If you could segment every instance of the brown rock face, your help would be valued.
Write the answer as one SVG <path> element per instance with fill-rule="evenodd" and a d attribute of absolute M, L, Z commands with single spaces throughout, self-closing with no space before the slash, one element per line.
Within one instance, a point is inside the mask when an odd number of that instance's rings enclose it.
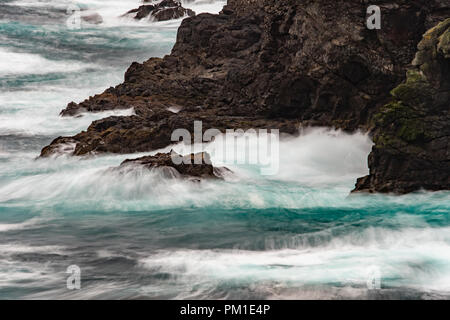
<path fill-rule="evenodd" d="M 382 30 L 370 30 L 366 28 L 366 10 L 369 4 L 363 1 L 295 0 L 230 0 L 220 15 L 203 14 L 185 19 L 178 30 L 177 40 L 171 54 L 162 59 L 152 58 L 142 64 L 133 63 L 126 73 L 124 83 L 80 103 L 71 103 L 60 113 L 64 116 L 71 116 L 83 111 L 91 112 L 134 107 L 136 115 L 128 117 L 112 117 L 96 121 L 84 132 L 72 137 L 76 144 L 73 154 L 80 155 L 95 152 L 107 152 L 124 153 L 153 150 L 170 144 L 170 134 L 174 129 L 184 128 L 193 131 L 193 120 L 203 120 L 203 129 L 215 128 L 220 129 L 276 128 L 285 133 L 296 133 L 299 126 L 316 125 L 339 127 L 347 131 L 376 129 L 372 120 L 391 99 L 389 92 L 403 81 L 424 32 L 433 26 L 445 16 L 450 16 L 450 0 L 436 0 L 397 1 L 373 0 L 370 4 L 379 5 L 382 11 Z M 68 138 L 61 137 L 53 142 L 53 147 Z M 403 192 L 408 190 L 398 190 L 394 185 L 386 190 Z M 48 150 L 58 150 L 50 146 L 42 155 L 48 155 Z M 169 111 L 174 109 L 181 110 L 176 113 Z"/>

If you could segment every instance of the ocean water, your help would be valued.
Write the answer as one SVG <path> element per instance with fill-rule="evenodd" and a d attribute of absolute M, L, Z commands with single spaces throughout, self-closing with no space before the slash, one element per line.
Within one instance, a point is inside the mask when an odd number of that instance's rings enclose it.
<path fill-rule="evenodd" d="M 133 110 L 84 115 L 78 118 L 60 118 L 58 113 L 70 101 L 78 102 L 122 81 L 124 72 L 132 62 L 169 53 L 176 37 L 176 30 L 181 20 L 158 23 L 147 21 L 136 22 L 119 16 L 140 4 L 137 0 L 115 1 L 78 1 L 83 7 L 99 13 L 105 22 L 99 25 L 85 25 L 77 31 L 66 27 L 68 1 L 40 0 L 0 0 L 0 298 L 5 299 L 142 299 L 209 299 L 376 299 L 380 298 L 435 299 L 450 297 L 450 192 L 423 192 L 402 196 L 376 195 L 348 195 L 358 177 L 368 174 L 367 157 L 372 145 L 370 137 L 360 132 L 351 135 L 329 128 L 306 129 L 299 137 L 283 139 L 280 144 L 280 170 L 276 176 L 261 176 L 258 166 L 227 165 L 233 172 L 223 181 L 204 181 L 200 183 L 168 177 L 156 171 L 117 172 L 110 169 L 125 159 L 140 155 L 109 155 L 82 159 L 63 156 L 49 159 L 36 159 L 41 148 L 58 136 L 74 134 L 87 128 L 91 121 L 112 114 L 132 115 Z M 225 1 L 197 1 L 185 3 L 197 12 L 219 12 Z M 81 271 L 81 289 L 72 291 L 67 288 L 67 267 L 77 264 Z"/>

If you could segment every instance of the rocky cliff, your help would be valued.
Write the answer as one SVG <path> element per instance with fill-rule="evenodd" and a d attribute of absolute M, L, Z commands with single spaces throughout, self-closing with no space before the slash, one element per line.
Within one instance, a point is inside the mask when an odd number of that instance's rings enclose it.
<path fill-rule="evenodd" d="M 131 17 L 137 20 L 140 20 L 145 18 L 150 19 L 157 21 L 165 21 L 174 19 L 178 19 L 187 16 L 194 16 L 195 12 L 189 9 L 184 8 L 179 1 L 175 0 L 165 0 L 158 2 L 153 3 L 153 1 L 149 0 L 144 0 L 144 3 L 151 3 L 142 5 L 135 9 L 129 11 L 125 14 L 123 16 Z"/>
<path fill-rule="evenodd" d="M 433 33 L 434 48 L 440 52 L 438 58 L 422 53 L 416 60 L 416 72 L 402 85 L 423 34 L 450 15 L 450 0 L 435 0 L 393 1 L 374 0 L 369 2 L 380 6 L 382 11 L 382 27 L 379 31 L 366 29 L 366 12 L 368 1 L 346 0 L 337 1 L 321 0 L 230 0 L 220 15 L 202 14 L 184 20 L 179 29 L 176 43 L 171 54 L 162 59 L 152 58 L 142 64 L 133 63 L 126 73 L 124 83 L 77 104 L 72 102 L 60 114 L 70 117 L 79 113 L 134 107 L 136 115 L 125 117 L 111 117 L 96 121 L 85 131 L 73 137 L 59 137 L 41 151 L 44 157 L 61 150 L 61 146 L 69 142 L 75 145 L 74 155 L 105 152 L 124 153 L 148 151 L 169 145 L 171 132 L 178 127 L 193 130 L 193 120 L 203 120 L 203 130 L 210 128 L 277 128 L 286 133 L 297 133 L 300 126 L 318 125 L 338 127 L 350 131 L 360 129 L 373 131 L 376 145 L 369 159 L 371 175 L 358 181 L 357 190 L 389 192 L 407 192 L 423 188 L 435 190 L 449 188 L 448 174 L 449 168 L 448 126 L 449 120 L 446 114 L 449 102 L 445 80 L 448 72 L 435 73 L 437 69 L 448 67 L 448 56 L 445 41 Z M 435 130 L 421 148 L 420 162 L 412 161 L 414 169 L 428 160 L 426 168 L 420 175 L 414 174 L 404 155 L 417 155 L 419 139 L 401 139 L 405 152 L 392 156 L 392 151 L 398 145 L 384 144 L 385 135 L 398 137 L 397 129 L 393 129 L 403 118 L 402 113 L 388 111 L 400 104 L 410 110 L 416 105 L 408 101 L 396 90 L 390 95 L 392 88 L 407 86 L 416 81 L 430 85 L 430 90 L 423 91 L 423 95 L 434 96 L 420 103 L 422 110 L 418 115 L 427 117 L 426 132 L 431 127 L 444 134 L 436 140 Z M 434 92 L 444 92 L 435 99 Z M 442 174 L 447 175 L 447 180 L 438 178 Z M 437 127 L 432 119 L 439 119 Z"/>
<path fill-rule="evenodd" d="M 209 153 L 204 152 L 182 156 L 173 151 L 166 153 L 159 153 L 153 156 L 146 156 L 135 159 L 126 159 L 119 167 L 113 169 L 121 171 L 134 170 L 137 168 L 143 168 L 147 170 L 158 169 L 168 178 L 184 178 L 200 180 L 201 179 L 223 179 L 224 174 L 231 174 L 231 171 L 225 167 L 214 167 L 212 166 Z"/>

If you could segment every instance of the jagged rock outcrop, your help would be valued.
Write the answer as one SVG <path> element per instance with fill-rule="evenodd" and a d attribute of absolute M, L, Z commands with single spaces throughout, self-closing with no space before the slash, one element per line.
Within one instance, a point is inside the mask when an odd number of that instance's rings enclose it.
<path fill-rule="evenodd" d="M 170 135 L 174 129 L 183 128 L 193 131 L 193 120 L 203 120 L 203 129 L 215 128 L 222 130 L 229 128 L 278 128 L 281 132 L 296 133 L 300 126 L 317 125 L 338 127 L 348 131 L 373 129 L 371 120 L 391 99 L 389 92 L 405 79 L 405 73 L 414 57 L 423 33 L 445 17 L 450 17 L 450 0 L 387 1 L 383 0 L 364 1 L 294 0 L 229 0 L 220 15 L 203 14 L 185 19 L 178 30 L 177 40 L 171 54 L 162 59 L 152 58 L 142 64 L 133 63 L 126 72 L 124 83 L 79 103 L 71 103 L 60 113 L 64 116 L 73 116 L 80 112 L 92 112 L 133 107 L 137 115 L 126 117 L 111 117 L 93 122 L 87 130 L 69 139 L 75 142 L 74 155 L 104 152 L 127 153 L 153 150 L 171 144 Z M 366 9 L 369 4 L 379 5 L 382 10 L 382 30 L 370 30 L 366 28 Z M 54 140 L 50 146 L 43 149 L 42 156 L 50 155 L 68 137 L 61 137 Z"/>
<path fill-rule="evenodd" d="M 394 100 L 382 108 L 379 113 L 374 116 L 374 139 L 375 144 L 369 158 L 370 175 L 358 180 L 355 191 L 384 192 L 393 192 L 406 193 L 421 189 L 434 190 L 441 190 L 450 189 L 450 17 L 426 33 L 418 46 L 419 50 L 413 62 L 414 67 L 407 71 L 407 80 L 391 91 Z"/>
<path fill-rule="evenodd" d="M 206 179 L 223 179 L 224 174 L 232 171 L 224 167 L 214 167 L 211 163 L 210 156 L 207 152 L 202 152 L 183 156 L 173 151 L 166 153 L 159 153 L 153 156 L 145 156 L 140 158 L 124 160 L 118 169 L 125 169 L 138 167 L 142 167 L 150 170 L 156 168 L 160 169 L 171 177 L 197 178 Z"/>
<path fill-rule="evenodd" d="M 144 18 L 151 17 L 157 21 L 165 21 L 174 19 L 178 19 L 187 16 L 194 16 L 195 12 L 189 9 L 182 7 L 180 2 L 176 0 L 165 0 L 152 4 L 146 4 L 139 7 L 139 8 L 128 11 L 124 16 L 131 16 L 135 19 L 140 20 Z M 143 1 L 146 2 L 153 2 L 151 1 Z"/>

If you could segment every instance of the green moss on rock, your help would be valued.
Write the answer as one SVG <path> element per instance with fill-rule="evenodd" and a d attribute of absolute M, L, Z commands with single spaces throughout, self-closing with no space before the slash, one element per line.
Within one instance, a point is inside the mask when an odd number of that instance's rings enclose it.
<path fill-rule="evenodd" d="M 398 141 L 393 140 L 400 139 L 406 142 L 411 142 L 427 138 L 425 123 L 421 119 L 423 113 L 419 110 L 415 109 L 408 106 L 399 101 L 393 101 L 386 105 L 375 117 L 375 124 L 377 127 L 386 128 L 384 134 L 379 136 L 382 139 L 375 139 L 377 143 L 382 143 L 382 145 L 389 145 L 398 144 Z"/>
<path fill-rule="evenodd" d="M 403 140 L 409 142 L 411 142 L 426 138 L 426 132 L 424 122 L 419 119 L 405 119 L 400 127 L 397 132 L 398 136 Z"/>
<path fill-rule="evenodd" d="M 433 89 L 424 74 L 417 70 L 408 70 L 406 81 L 395 88 L 390 92 L 395 99 L 383 107 L 373 118 L 373 125 L 378 128 L 383 128 L 383 134 L 379 134 L 374 140 L 378 147 L 393 146 L 397 146 L 402 145 L 401 141 L 408 143 L 428 139 L 426 125 L 422 120 L 426 113 L 426 106 L 432 99 L 433 93 Z"/>
<path fill-rule="evenodd" d="M 424 34 L 423 39 L 420 43 L 419 46 L 419 50 L 421 49 L 420 46 L 423 46 L 424 42 L 426 42 L 431 39 L 436 39 L 450 28 L 450 18 L 447 18 L 447 19 L 443 21 L 434 27 L 429 30 Z"/>
<path fill-rule="evenodd" d="M 432 88 L 424 75 L 420 72 L 416 70 L 410 70 L 407 74 L 407 78 L 406 82 L 401 84 L 395 88 L 391 92 L 392 96 L 398 100 L 403 102 L 409 105 L 419 105 L 428 102 L 432 96 Z"/>
<path fill-rule="evenodd" d="M 450 58 L 450 25 L 449 28 L 441 35 L 440 40 L 438 45 L 438 49 L 447 59 Z M 449 20 L 450 22 L 450 19 L 448 19 Z"/>

